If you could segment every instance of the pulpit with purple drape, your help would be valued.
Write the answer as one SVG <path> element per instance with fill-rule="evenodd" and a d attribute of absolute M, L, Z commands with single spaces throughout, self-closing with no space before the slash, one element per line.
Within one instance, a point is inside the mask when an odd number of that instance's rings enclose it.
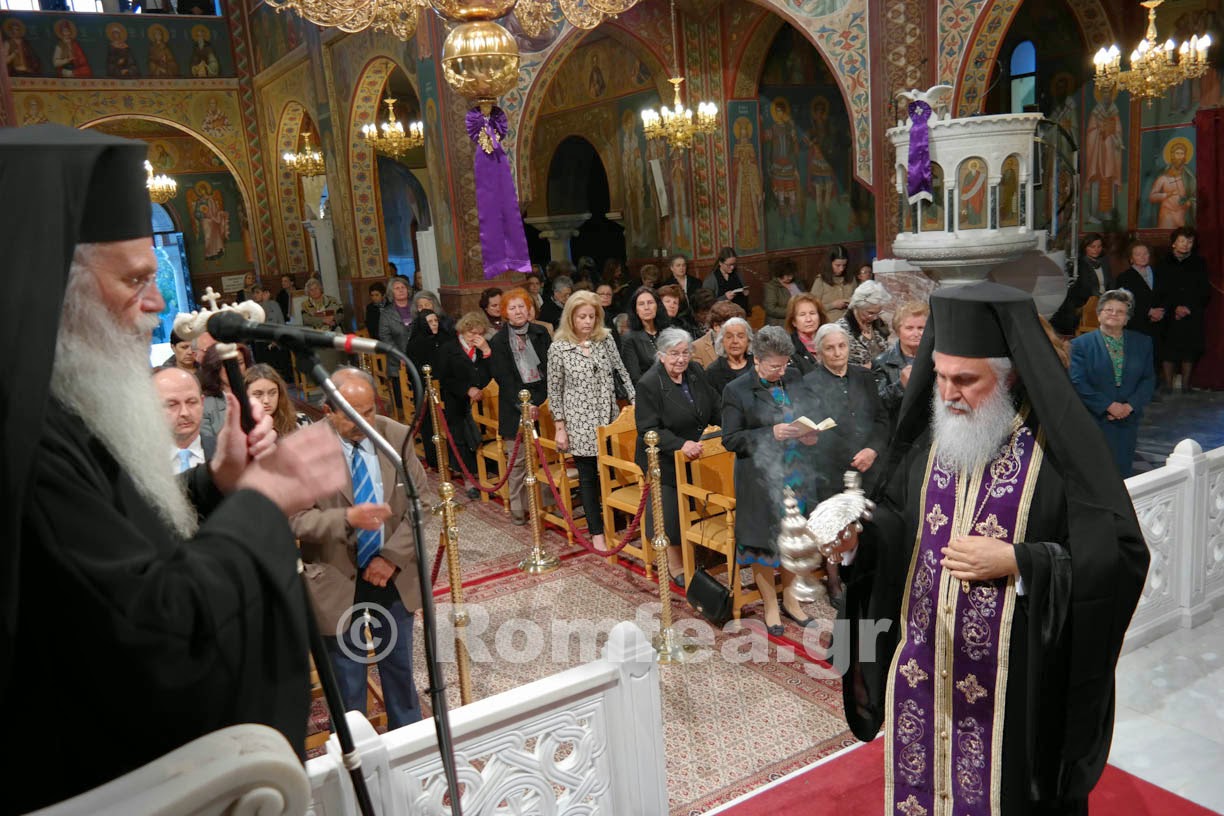
<path fill-rule="evenodd" d="M 1224 108 L 1200 110 L 1196 115 L 1198 188 L 1197 225 L 1199 252 L 1207 264 L 1211 290 L 1211 299 L 1207 308 L 1205 332 L 1205 353 L 1194 369 L 1193 386 L 1207 388 L 1224 388 Z"/>
<path fill-rule="evenodd" d="M 932 201 L 932 176 L 930 160 L 930 138 L 928 121 L 933 111 L 928 103 L 918 100 L 910 102 L 907 108 L 911 121 L 909 145 L 907 185 L 908 203 L 915 204 L 919 201 Z"/>
<path fill-rule="evenodd" d="M 509 128 L 506 113 L 498 106 L 484 108 L 477 106 L 468 111 L 466 118 L 467 132 L 474 144 L 474 177 L 482 261 L 486 278 L 496 277 L 508 271 L 531 272 L 531 267 L 522 219 L 509 161 L 501 142 Z"/>

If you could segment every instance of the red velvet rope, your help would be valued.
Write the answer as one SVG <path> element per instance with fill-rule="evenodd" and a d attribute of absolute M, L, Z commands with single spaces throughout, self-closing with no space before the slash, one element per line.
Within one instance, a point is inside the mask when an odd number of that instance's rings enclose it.
<path fill-rule="evenodd" d="M 643 488 L 640 503 L 632 522 L 626 530 L 620 544 L 612 550 L 604 551 L 597 549 L 590 540 L 585 538 L 577 528 L 569 512 L 562 501 L 557 487 L 553 480 L 550 468 L 541 465 L 557 506 L 561 511 L 571 534 L 578 543 L 590 552 L 602 557 L 609 557 L 617 555 L 635 538 L 649 497 L 650 486 L 647 482 Z M 540 461 L 545 461 L 545 452 L 538 438 L 534 442 Z"/>

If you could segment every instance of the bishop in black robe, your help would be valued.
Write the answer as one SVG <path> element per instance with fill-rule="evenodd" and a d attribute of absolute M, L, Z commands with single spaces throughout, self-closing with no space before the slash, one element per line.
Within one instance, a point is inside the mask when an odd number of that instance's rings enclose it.
<path fill-rule="evenodd" d="M 162 519 L 86 423 L 51 396 L 50 383 L 60 312 L 74 249 L 78 243 L 128 241 L 150 235 L 149 201 L 143 180 L 145 144 L 53 125 L 0 130 L 0 201 L 15 202 L 0 218 L 0 244 L 6 248 L 6 286 L 17 307 L 0 330 L 7 353 L 0 358 L 0 543 L 0 701 L 7 725 L 0 756 L 6 782 L 0 812 L 25 812 L 88 790 L 211 731 L 240 722 L 265 723 L 278 729 L 300 753 L 303 749 L 309 701 L 306 629 L 307 601 L 296 570 L 297 553 L 286 516 L 260 492 L 241 490 L 222 498 L 205 466 L 186 474 L 192 498 L 207 518 L 193 539 L 183 540 Z"/>
<path fill-rule="evenodd" d="M 1005 688 L 983 689 L 1000 702 L 993 715 L 1000 718 L 998 766 L 983 769 L 989 795 L 983 803 L 956 802 L 959 766 L 947 771 L 950 787 L 929 767 L 921 770 L 933 787 L 924 802 L 888 801 L 889 812 L 945 813 L 1034 814 L 1081 814 L 1107 759 L 1113 723 L 1113 672 L 1124 635 L 1144 582 L 1149 558 L 1129 497 L 1102 438 L 1074 394 L 1041 330 L 1029 296 L 994 284 L 976 284 L 937 293 L 902 411 L 902 418 L 872 521 L 867 525 L 851 566 L 841 568 L 847 587 L 849 669 L 843 687 L 847 721 L 858 738 L 870 741 L 884 726 L 895 748 L 905 742 L 888 692 L 891 677 L 902 700 L 905 686 L 944 682 L 947 698 L 936 695 L 936 718 L 944 702 L 964 692 L 937 667 L 901 666 L 898 649 L 903 644 L 902 620 L 912 627 L 905 600 L 915 603 L 917 553 L 927 529 L 950 521 L 925 514 L 924 494 L 931 472 L 930 404 L 934 381 L 933 350 L 968 357 L 1011 357 L 1021 382 L 1014 394 L 1026 430 L 1042 457 L 1023 509 L 1028 518 L 1022 539 L 1013 542 L 1023 593 L 1015 591 L 1007 635 Z M 933 611 L 950 643 L 964 634 L 940 602 Z M 960 721 L 928 736 L 955 743 Z M 938 565 L 933 571 L 936 581 L 947 580 Z M 874 622 L 881 622 L 873 644 L 870 639 Z"/>

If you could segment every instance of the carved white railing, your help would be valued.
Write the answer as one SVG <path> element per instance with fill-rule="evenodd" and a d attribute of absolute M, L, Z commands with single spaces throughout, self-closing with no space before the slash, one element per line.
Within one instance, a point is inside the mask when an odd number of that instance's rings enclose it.
<path fill-rule="evenodd" d="M 622 622 L 611 631 L 602 659 L 473 703 L 453 711 L 451 721 L 464 816 L 489 816 L 493 814 L 613 816 L 659 816 L 668 810 L 664 764 L 659 673 L 653 648 L 637 626 Z M 446 787 L 431 719 L 379 736 L 364 717 L 352 711 L 348 716 L 374 803 L 381 816 L 442 816 L 450 811 L 443 803 Z M 306 764 L 313 795 L 312 813 L 316 816 L 350 816 L 358 811 L 334 736 L 328 743 L 327 754 Z"/>
<path fill-rule="evenodd" d="M 1195 441 L 1187 439 L 1178 444 L 1162 467 L 1126 480 L 1152 558 L 1145 587 L 1127 634 L 1125 650 L 1135 649 L 1177 628 L 1191 628 L 1211 618 L 1216 608 L 1224 606 L 1224 447 L 1205 453 Z"/>

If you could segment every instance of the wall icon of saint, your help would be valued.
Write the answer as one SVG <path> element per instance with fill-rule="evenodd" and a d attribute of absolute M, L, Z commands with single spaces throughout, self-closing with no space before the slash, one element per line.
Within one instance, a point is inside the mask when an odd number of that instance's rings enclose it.
<path fill-rule="evenodd" d="M 31 96 L 26 98 L 23 107 L 23 125 L 29 125 L 40 124 L 49 122 L 41 99 L 36 96 Z"/>
<path fill-rule="evenodd" d="M 201 129 L 205 134 L 215 138 L 221 138 L 230 134 L 232 127 L 227 115 L 221 110 L 216 96 L 210 96 L 207 101 L 206 110 L 201 122 Z"/>
<path fill-rule="evenodd" d="M 621 159 L 624 182 L 626 234 L 631 246 L 638 248 L 648 247 L 645 225 L 646 191 L 645 167 L 639 137 L 640 130 L 633 110 L 627 109 L 622 113 L 621 130 Z"/>
<path fill-rule="evenodd" d="M 732 130 L 735 141 L 732 161 L 733 165 L 734 203 L 733 212 L 735 243 L 742 249 L 756 249 L 762 247 L 762 207 L 764 198 L 761 174 L 756 147 L 753 141 L 753 128 L 751 120 L 744 115 L 735 120 Z"/>
<path fill-rule="evenodd" d="M 1116 202 L 1120 195 L 1123 176 L 1122 162 L 1123 140 L 1121 113 L 1115 102 L 1117 93 L 1116 89 L 1105 90 L 1099 85 L 1094 85 L 1095 106 L 1089 115 L 1086 130 L 1084 156 L 1084 174 L 1089 193 L 1086 219 L 1100 223 L 1116 209 Z"/>
<path fill-rule="evenodd" d="M 107 76 L 114 78 L 140 78 L 140 72 L 133 53 L 128 42 L 128 31 L 122 23 L 109 23 L 104 30 L 108 41 L 107 54 Z"/>
<path fill-rule="evenodd" d="M 816 217 L 815 228 L 817 232 L 833 229 L 831 214 L 831 208 L 837 196 L 838 190 L 836 173 L 827 156 L 829 101 L 822 96 L 817 96 L 812 101 L 810 110 L 812 119 L 812 126 L 805 140 L 808 149 L 807 156 L 807 168 L 808 174 L 807 193 L 814 206 Z"/>
<path fill-rule="evenodd" d="M 154 24 L 148 27 L 147 35 L 149 42 L 148 67 L 147 73 L 149 77 L 164 77 L 173 78 L 180 76 L 180 70 L 175 57 L 169 46 L 170 35 L 166 27 L 160 24 Z"/>
<path fill-rule="evenodd" d="M 191 57 L 190 68 L 193 77 L 219 77 L 220 69 L 219 62 L 211 43 L 211 32 L 205 25 L 196 25 L 191 30 L 192 40 L 194 44 Z"/>
<path fill-rule="evenodd" d="M 3 22 L 4 39 L 7 49 L 6 58 L 9 75 L 16 77 L 26 77 L 39 75 L 41 71 L 41 62 L 30 43 L 26 38 L 27 28 L 19 18 L 9 18 Z"/>
<path fill-rule="evenodd" d="M 785 229 L 797 236 L 802 234 L 800 178 L 797 163 L 799 147 L 799 134 L 791 116 L 790 102 L 784 97 L 778 96 L 770 105 L 772 124 L 763 136 L 767 150 L 770 192 Z"/>
<path fill-rule="evenodd" d="M 71 20 L 61 19 L 55 23 L 54 30 L 58 41 L 53 52 L 53 65 L 57 76 L 63 78 L 93 78 L 93 72 L 86 56 L 77 39 L 77 28 Z"/>
<path fill-rule="evenodd" d="M 982 159 L 974 157 L 962 162 L 958 179 L 959 209 L 958 230 L 983 229 L 987 227 L 987 175 L 985 163 Z"/>
<path fill-rule="evenodd" d="M 598 51 L 594 51 L 591 55 L 587 87 L 590 98 L 595 99 L 602 97 L 606 90 L 607 86 L 600 64 Z"/>
<path fill-rule="evenodd" d="M 1158 207 L 1156 225 L 1157 229 L 1172 229 L 1193 225 L 1196 205 L 1196 178 L 1188 167 L 1194 152 L 1193 144 L 1186 137 L 1174 137 L 1167 142 L 1162 151 L 1166 169 L 1153 182 L 1149 192 L 1149 201 Z"/>
<path fill-rule="evenodd" d="M 188 208 L 192 221 L 194 238 L 202 243 L 204 260 L 214 260 L 224 256 L 225 244 L 229 234 L 229 213 L 225 210 L 221 192 L 206 181 L 199 181 L 186 194 Z"/>

